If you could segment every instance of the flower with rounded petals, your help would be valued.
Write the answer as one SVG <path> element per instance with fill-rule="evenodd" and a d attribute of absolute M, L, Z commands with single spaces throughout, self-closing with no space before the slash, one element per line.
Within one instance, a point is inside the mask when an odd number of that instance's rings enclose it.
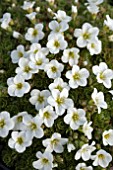
<path fill-rule="evenodd" d="M 47 58 L 46 57 L 42 52 L 40 52 L 36 53 L 33 57 L 33 55 L 30 55 L 30 60 L 29 64 L 31 68 L 37 70 L 37 73 L 40 68 L 40 70 L 44 70 L 46 64 L 47 65 L 49 63 L 49 59 Z"/>
<path fill-rule="evenodd" d="M 24 10 L 28 10 L 32 8 L 33 8 L 33 7 L 36 2 L 34 1 L 30 2 L 32 1 L 24 1 L 24 4 L 20 7 Z"/>
<path fill-rule="evenodd" d="M 76 64 L 78 64 L 78 60 L 80 56 L 79 56 L 78 52 L 79 54 L 79 49 L 77 48 L 71 48 L 69 49 L 65 49 L 63 52 L 63 56 L 61 58 L 62 62 L 66 63 L 69 62 L 70 66 L 72 66 Z"/>
<path fill-rule="evenodd" d="M 110 130 L 105 130 L 102 135 L 103 139 L 103 143 L 106 147 L 108 145 L 113 146 L 113 129 L 108 129 Z"/>
<path fill-rule="evenodd" d="M 61 116 L 62 115 L 64 114 L 65 110 L 69 108 L 69 107 L 73 107 L 74 105 L 73 100 L 69 98 L 68 97 L 69 93 L 68 95 L 68 90 L 64 88 L 61 92 L 58 90 L 57 89 L 53 89 L 51 93 L 52 93 L 52 96 L 49 96 L 47 100 L 50 105 L 54 107 L 55 107 L 56 114 Z"/>
<path fill-rule="evenodd" d="M 96 78 L 98 83 L 103 83 L 103 85 L 107 88 L 111 88 L 111 81 L 113 78 L 113 71 L 112 70 L 108 68 L 107 64 L 103 62 L 102 62 L 98 65 L 100 66 L 96 65 L 92 67 L 93 72 L 97 77 Z"/>
<path fill-rule="evenodd" d="M 11 137 L 8 142 L 8 146 L 11 148 L 14 148 L 17 152 L 21 153 L 25 151 L 26 149 L 26 147 L 30 146 L 32 143 L 31 139 L 27 134 L 25 131 L 17 132 L 18 131 L 13 131 L 11 135 Z"/>
<path fill-rule="evenodd" d="M 102 44 L 100 40 L 97 39 L 99 38 L 95 38 L 95 40 L 87 44 L 87 48 L 89 51 L 91 56 L 92 55 L 96 55 L 101 53 L 102 49 Z"/>
<path fill-rule="evenodd" d="M 30 84 L 26 82 L 25 82 L 24 78 L 20 75 L 16 75 L 15 77 L 8 78 L 7 82 L 8 86 L 8 94 L 11 96 L 23 97 L 26 92 L 27 94 L 30 90 Z"/>
<path fill-rule="evenodd" d="M 52 60 L 47 64 L 45 66 L 44 70 L 47 74 L 48 77 L 54 79 L 60 77 L 61 77 L 61 72 L 63 71 L 64 67 L 64 65 L 58 62 L 58 61 L 54 59 Z"/>
<path fill-rule="evenodd" d="M 89 71 L 88 70 L 84 68 L 80 69 L 78 65 L 73 65 L 72 70 L 67 71 L 66 74 L 66 78 L 70 79 L 69 80 L 69 86 L 74 89 L 77 88 L 79 87 L 77 86 L 83 86 L 83 87 L 87 85 L 87 79 L 89 76 Z"/>
<path fill-rule="evenodd" d="M 62 21 L 67 22 L 67 23 L 71 21 L 72 18 L 71 17 L 66 15 L 66 12 L 62 10 L 58 10 L 57 13 L 54 13 L 55 17 L 53 18 L 59 20 L 57 21 Z"/>
<path fill-rule="evenodd" d="M 103 92 L 98 92 L 96 88 L 94 88 L 94 90 L 91 96 L 94 102 L 98 109 L 98 113 L 102 112 L 101 111 L 101 108 L 106 109 L 107 109 L 107 104 L 104 100 L 104 96 Z"/>
<path fill-rule="evenodd" d="M 113 19 L 111 19 L 109 15 L 106 15 L 106 20 L 104 20 L 104 25 L 106 25 L 112 32 L 113 30 Z"/>
<path fill-rule="evenodd" d="M 54 20 L 53 22 L 52 20 L 49 24 L 49 28 L 52 30 L 50 34 L 54 35 L 59 34 L 61 34 L 69 28 L 69 25 L 65 22 L 63 21 L 59 23 L 58 22 Z"/>
<path fill-rule="evenodd" d="M 75 29 L 74 34 L 75 37 L 77 37 L 77 46 L 81 48 L 83 48 L 87 46 L 87 44 L 93 41 L 94 41 L 94 39 L 98 36 L 99 30 L 97 27 L 93 27 L 92 25 L 88 23 L 84 23 L 82 27 L 82 29 Z"/>
<path fill-rule="evenodd" d="M 97 151 L 96 155 L 92 156 L 92 160 L 94 160 L 93 165 L 94 166 L 98 166 L 98 165 L 102 167 L 102 168 L 106 168 L 112 160 L 112 157 L 109 153 L 102 149 L 98 150 L 100 151 Z"/>
<path fill-rule="evenodd" d="M 28 136 L 32 139 L 34 137 L 38 138 L 42 138 L 44 135 L 43 128 L 42 130 L 41 126 L 43 122 L 40 116 L 38 115 L 37 115 L 34 117 L 33 117 L 30 115 L 26 115 L 23 117 L 23 121 L 26 127 L 25 129 L 26 133 L 27 135 L 28 133 Z"/>
<path fill-rule="evenodd" d="M 35 89 L 31 91 L 31 96 L 29 100 L 32 105 L 35 105 L 35 109 L 37 110 L 42 109 L 46 106 L 47 106 L 47 99 L 50 95 L 50 94 L 49 90 L 44 90 L 40 91 L 36 89 Z"/>
<path fill-rule="evenodd" d="M 69 143 L 68 142 L 67 147 L 68 152 L 72 152 L 70 151 L 75 150 L 75 146 L 71 143 Z"/>
<path fill-rule="evenodd" d="M 93 167 L 91 166 L 86 166 L 86 164 L 84 163 L 79 163 L 76 167 L 75 169 L 78 170 L 93 170 Z"/>
<path fill-rule="evenodd" d="M 65 145 L 68 141 L 68 139 L 66 138 L 61 138 L 61 134 L 57 133 L 54 133 L 51 138 L 46 139 L 42 141 L 44 147 L 45 146 L 46 147 L 46 151 L 52 152 L 55 151 L 57 153 L 62 153 L 64 149 L 62 145 Z"/>
<path fill-rule="evenodd" d="M 92 134 L 93 128 L 91 126 L 92 122 L 90 121 L 89 123 L 87 122 L 84 123 L 83 128 L 83 132 L 86 137 L 87 135 L 87 137 L 89 140 L 92 139 Z"/>
<path fill-rule="evenodd" d="M 50 53 L 55 54 L 59 53 L 60 50 L 62 50 L 66 49 L 67 45 L 68 45 L 66 40 L 65 40 L 63 35 L 59 34 L 54 34 L 56 35 L 50 34 L 48 38 L 47 47 L 49 49 Z"/>
<path fill-rule="evenodd" d="M 33 166 L 35 169 L 44 170 L 52 170 L 53 166 L 53 155 L 48 151 L 46 151 L 42 154 L 39 150 L 36 154 L 36 157 L 39 158 L 38 160 L 33 162 Z"/>
<path fill-rule="evenodd" d="M 54 120 L 59 116 L 55 114 L 57 113 L 55 113 L 52 106 L 49 105 L 44 108 L 45 109 L 40 109 L 39 111 L 39 115 L 42 119 L 44 124 L 48 127 L 52 127 L 54 123 Z"/>
<path fill-rule="evenodd" d="M 25 58 L 20 58 L 19 62 L 18 63 L 19 67 L 16 68 L 15 72 L 19 75 L 20 75 L 26 80 L 31 79 L 33 74 L 33 73 L 37 73 L 37 70 L 36 69 L 31 67 L 30 64 L 30 63 L 29 59 Z"/>
<path fill-rule="evenodd" d="M 33 12 L 29 14 L 24 15 L 28 18 L 28 19 L 32 21 L 33 20 L 36 18 L 37 13 L 35 12 Z"/>
<path fill-rule="evenodd" d="M 94 146 L 95 144 L 94 140 L 91 145 L 87 144 L 85 144 L 81 147 L 82 148 L 78 150 L 75 155 L 75 160 L 77 160 L 81 158 L 81 156 L 84 161 L 89 161 L 87 160 L 91 159 L 91 153 L 97 148 Z"/>
<path fill-rule="evenodd" d="M 4 13 L 3 16 L 4 17 L 0 19 L 1 25 L 1 26 L 3 29 L 7 29 L 9 26 L 10 21 L 11 23 L 11 14 L 9 13 Z"/>
<path fill-rule="evenodd" d="M 13 50 L 11 53 L 12 64 L 13 63 L 18 63 L 19 59 L 23 57 L 25 57 L 25 50 L 23 45 L 18 45 L 16 50 Z"/>
<path fill-rule="evenodd" d="M 9 112 L 5 111 L 1 111 L 3 112 L 0 112 L 0 137 L 4 138 L 5 137 L 8 135 L 9 131 L 9 130 L 13 129 L 14 125 L 14 123 L 10 117 L 10 116 Z"/>
<path fill-rule="evenodd" d="M 25 35 L 25 39 L 31 42 L 32 43 L 37 43 L 38 41 L 43 39 L 44 35 L 43 30 L 42 32 L 43 26 L 43 24 L 39 23 L 40 24 L 36 24 L 34 28 L 30 28 L 28 29 L 26 34 Z"/>
<path fill-rule="evenodd" d="M 61 92 L 65 87 L 69 92 L 70 88 L 69 86 L 68 83 L 64 82 L 63 79 L 58 77 L 59 78 L 54 79 L 54 82 L 49 85 L 49 89 L 52 91 L 53 89 L 57 89 Z"/>
<path fill-rule="evenodd" d="M 104 2 L 104 0 L 87 0 L 89 4 L 93 4 L 92 3 L 96 5 L 98 5 Z"/>
<path fill-rule="evenodd" d="M 85 114 L 86 114 L 84 110 L 82 109 L 70 108 L 67 110 L 67 114 L 64 118 L 64 121 L 65 123 L 70 125 L 70 126 L 73 130 L 77 130 L 81 124 L 82 126 L 86 121 L 86 119 Z"/>
<path fill-rule="evenodd" d="M 92 3 L 88 5 L 87 8 L 90 13 L 94 15 L 96 15 L 99 11 L 99 7 L 93 3 Z"/>
<path fill-rule="evenodd" d="M 12 117 L 13 123 L 14 121 L 14 126 L 13 130 L 24 130 L 25 128 L 25 124 L 23 122 L 23 117 L 28 114 L 25 110 L 24 112 L 21 112 L 16 115 Z"/>

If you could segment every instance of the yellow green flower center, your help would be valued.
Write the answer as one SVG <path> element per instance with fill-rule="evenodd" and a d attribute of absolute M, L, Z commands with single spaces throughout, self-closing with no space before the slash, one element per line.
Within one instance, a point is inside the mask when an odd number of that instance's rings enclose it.
<path fill-rule="evenodd" d="M 38 59 L 40 60 L 36 61 L 36 65 L 41 65 L 42 63 L 42 59 Z"/>
<path fill-rule="evenodd" d="M 63 88 L 59 85 L 55 88 L 57 89 L 61 92 Z"/>
<path fill-rule="evenodd" d="M 44 96 L 40 96 L 39 94 L 37 101 L 40 103 L 43 103 L 44 101 Z"/>
<path fill-rule="evenodd" d="M 100 73 L 100 79 L 104 80 L 105 79 L 105 75 L 103 75 L 103 73 L 104 72 Z"/>
<path fill-rule="evenodd" d="M 18 137 L 17 139 L 17 143 L 21 145 L 23 142 L 24 142 L 22 137 Z"/>
<path fill-rule="evenodd" d="M 37 125 L 35 123 L 31 122 L 30 126 L 31 130 L 36 130 L 37 129 Z"/>
<path fill-rule="evenodd" d="M 105 140 L 106 139 L 109 139 L 110 135 L 111 134 L 108 134 L 104 135 Z"/>
<path fill-rule="evenodd" d="M 69 58 L 73 58 L 74 60 L 74 52 L 70 51 L 69 54 Z"/>
<path fill-rule="evenodd" d="M 79 73 L 75 73 L 73 76 L 74 81 L 75 80 L 79 80 L 80 78 L 80 77 Z"/>
<path fill-rule="evenodd" d="M 102 154 L 99 154 L 98 157 L 100 159 L 104 159 L 106 157 Z"/>
<path fill-rule="evenodd" d="M 18 116 L 17 118 L 17 122 L 22 122 L 22 116 Z"/>
<path fill-rule="evenodd" d="M 60 44 L 57 40 L 56 42 L 55 40 L 54 45 L 56 48 L 60 47 Z"/>
<path fill-rule="evenodd" d="M 48 164 L 49 162 L 49 160 L 45 158 L 42 158 L 42 164 Z"/>
<path fill-rule="evenodd" d="M 51 70 L 53 73 L 57 72 L 57 69 L 54 65 L 52 68 L 51 66 Z"/>
<path fill-rule="evenodd" d="M 0 121 L 0 128 L 3 128 L 5 125 L 5 121 L 6 120 L 2 119 Z"/>
<path fill-rule="evenodd" d="M 32 34 L 35 38 L 38 34 L 38 30 L 36 29 L 34 29 Z"/>
<path fill-rule="evenodd" d="M 30 73 L 28 72 L 32 69 L 28 66 L 27 65 L 24 69 L 25 72 L 28 73 Z"/>
<path fill-rule="evenodd" d="M 74 122 L 79 120 L 79 116 L 78 113 L 74 112 L 72 118 L 72 119 Z"/>
<path fill-rule="evenodd" d="M 18 55 L 20 58 L 23 57 L 23 53 L 19 51 L 18 54 Z"/>
<path fill-rule="evenodd" d="M 90 34 L 87 32 L 86 31 L 83 35 L 83 38 L 86 40 L 90 38 Z"/>
<path fill-rule="evenodd" d="M 49 119 L 50 117 L 50 113 L 46 111 L 45 113 L 44 111 L 44 118 Z"/>
<path fill-rule="evenodd" d="M 23 86 L 23 84 L 22 83 L 18 83 L 17 85 L 16 83 L 16 86 L 18 90 L 22 88 Z"/>
<path fill-rule="evenodd" d="M 56 145 L 57 145 L 59 141 L 59 139 L 53 139 L 51 142 L 52 146 L 53 144 Z"/>
<path fill-rule="evenodd" d="M 64 97 L 59 98 L 61 97 L 57 97 L 56 102 L 59 106 L 60 105 L 64 103 Z"/>

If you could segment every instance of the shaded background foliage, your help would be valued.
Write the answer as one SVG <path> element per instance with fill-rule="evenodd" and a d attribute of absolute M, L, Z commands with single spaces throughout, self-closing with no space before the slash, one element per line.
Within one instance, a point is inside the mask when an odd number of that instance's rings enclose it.
<path fill-rule="evenodd" d="M 90 77 L 88 81 L 88 85 L 84 88 L 80 87 L 74 90 L 70 90 L 70 98 L 72 98 L 77 108 L 83 108 L 86 110 L 87 116 L 88 121 L 92 121 L 94 130 L 93 133 L 93 140 L 95 140 L 97 149 L 103 148 L 107 151 L 113 156 L 113 147 L 107 147 L 103 146 L 102 141 L 102 132 L 107 129 L 113 128 L 113 103 L 112 98 L 107 89 L 102 85 L 97 83 L 96 79 L 91 70 L 92 66 L 98 64 L 102 61 L 106 62 L 109 68 L 113 69 L 113 42 L 108 42 L 108 36 L 112 34 L 112 32 L 108 32 L 104 29 L 103 24 L 106 14 L 109 14 L 112 19 L 113 17 L 113 4 L 112 0 L 107 0 L 102 4 L 100 6 L 100 11 L 95 19 L 87 10 L 85 6 L 84 7 L 85 0 L 81 0 L 78 6 L 78 15 L 75 19 L 70 22 L 70 26 L 69 30 L 65 32 L 65 38 L 69 43 L 69 47 L 76 47 L 76 40 L 73 36 L 73 32 L 75 28 L 81 27 L 84 22 L 88 22 L 94 26 L 97 26 L 100 30 L 99 38 L 102 41 L 103 47 L 102 53 L 99 55 L 90 56 L 89 52 L 85 49 L 82 49 L 80 53 L 80 59 L 79 63 L 80 67 L 84 67 L 84 60 L 88 62 L 88 66 L 85 66 L 90 72 Z M 4 70 L 4 73 L 0 73 L 0 112 L 5 110 L 11 113 L 11 117 L 22 111 L 29 111 L 27 112 L 34 116 L 38 113 L 28 101 L 30 94 L 26 94 L 23 98 L 11 97 L 7 94 L 7 78 L 15 76 L 15 69 L 17 65 L 12 63 L 10 56 L 11 51 L 15 49 L 19 44 L 25 45 L 26 49 L 28 51 L 30 43 L 25 41 L 23 36 L 19 40 L 12 38 L 12 30 L 14 30 L 18 31 L 24 35 L 29 27 L 33 27 L 33 25 L 24 15 L 28 13 L 19 7 L 23 4 L 23 0 L 0 0 L 0 19 L 5 12 L 10 12 L 14 23 L 11 30 L 7 31 L 0 28 L 0 69 Z M 68 125 L 64 124 L 63 120 L 63 116 L 60 116 L 55 122 L 54 126 L 50 129 L 44 127 L 45 136 L 41 139 L 33 139 L 33 143 L 31 147 L 27 148 L 23 154 L 20 154 L 13 150 L 9 148 L 7 143 L 10 136 L 10 132 L 7 138 L 0 138 L 0 158 L 3 163 L 12 170 L 35 170 L 32 166 L 32 162 L 36 159 L 35 153 L 38 151 L 44 151 L 45 148 L 42 145 L 42 140 L 51 136 L 55 132 L 61 133 L 63 137 L 69 137 L 69 141 L 74 143 L 76 147 L 76 150 L 68 153 L 65 145 L 65 151 L 61 154 L 54 153 L 54 159 L 58 166 L 55 170 L 74 170 L 76 165 L 83 160 L 75 161 L 74 158 L 75 153 L 84 143 L 88 142 L 86 137 L 83 134 L 80 128 L 76 131 L 71 130 Z M 44 40 L 40 41 L 42 46 L 46 46 L 47 38 L 49 33 L 48 24 L 52 19 L 52 17 L 47 11 L 48 6 L 55 11 L 59 10 L 57 9 L 65 10 L 68 15 L 71 15 L 71 5 L 74 4 L 74 0 L 55 0 L 56 7 L 51 6 L 45 1 L 39 0 L 35 0 L 36 2 L 35 7 L 40 6 L 41 10 L 40 13 L 37 13 L 37 23 L 42 22 L 44 23 L 44 31 L 46 34 Z M 97 112 L 96 108 L 92 105 L 91 100 L 91 95 L 95 86 L 99 91 L 103 91 L 105 95 L 105 99 L 108 104 L 108 110 L 102 110 L 100 116 Z M 32 88 L 30 89 L 36 88 L 40 90 L 47 89 L 49 84 L 53 81 L 47 77 L 46 73 L 40 71 L 36 76 L 35 74 L 29 82 Z M 50 60 L 55 58 L 59 61 L 61 61 L 62 52 L 56 55 L 50 54 L 47 56 Z M 65 77 L 65 72 L 71 68 L 67 63 L 62 76 L 65 81 L 67 81 Z M 98 167 L 94 167 L 95 170 L 102 170 L 102 168 Z M 105 170 L 109 170 L 113 163 L 113 161 L 107 169 Z M 12 7 L 13 2 L 17 6 Z M 91 166 L 92 161 L 87 163 Z"/>

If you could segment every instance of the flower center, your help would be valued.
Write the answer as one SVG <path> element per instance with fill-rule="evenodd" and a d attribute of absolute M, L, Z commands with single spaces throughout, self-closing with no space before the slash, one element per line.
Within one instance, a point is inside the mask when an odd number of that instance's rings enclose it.
<path fill-rule="evenodd" d="M 22 88 L 23 86 L 23 84 L 22 83 L 18 83 L 17 85 L 16 83 L 16 86 L 18 90 Z"/>
<path fill-rule="evenodd" d="M 79 120 L 79 116 L 78 113 L 74 112 L 72 118 L 73 121 L 75 122 Z"/>
<path fill-rule="evenodd" d="M 51 118 L 50 117 L 50 113 L 46 111 L 45 113 L 44 111 L 44 116 L 43 117 L 47 119 Z"/>
<path fill-rule="evenodd" d="M 23 53 L 19 51 L 18 54 L 18 55 L 20 58 L 23 57 Z"/>
<path fill-rule="evenodd" d="M 40 60 L 36 61 L 36 65 L 41 65 L 42 63 L 42 59 L 38 59 Z"/>
<path fill-rule="evenodd" d="M 56 48 L 60 47 L 60 43 L 56 40 L 54 43 L 54 45 Z"/>
<path fill-rule="evenodd" d="M 106 139 L 109 139 L 110 135 L 111 134 L 108 134 L 104 135 L 105 140 Z"/>
<path fill-rule="evenodd" d="M 42 164 L 48 164 L 49 162 L 50 161 L 46 158 L 42 158 Z"/>
<path fill-rule="evenodd" d="M 57 145 L 59 141 L 59 139 L 53 139 L 51 142 L 52 145 Z"/>
<path fill-rule="evenodd" d="M 74 81 L 75 80 L 79 80 L 80 78 L 80 77 L 79 73 L 75 73 L 73 76 Z"/>
<path fill-rule="evenodd" d="M 57 72 L 57 69 L 54 65 L 52 68 L 51 66 L 51 70 L 53 73 Z"/>
<path fill-rule="evenodd" d="M 31 122 L 30 126 L 31 130 L 36 130 L 37 129 L 37 125 L 35 123 Z"/>
<path fill-rule="evenodd" d="M 91 48 L 95 48 L 95 44 L 93 43 L 91 43 Z"/>
<path fill-rule="evenodd" d="M 21 145 L 23 142 L 24 142 L 22 137 L 18 137 L 17 139 L 17 143 Z"/>
<path fill-rule="evenodd" d="M 2 119 L 0 121 L 0 128 L 3 128 L 5 125 L 5 121 L 6 120 Z"/>
<path fill-rule="evenodd" d="M 57 89 L 61 92 L 63 88 L 59 85 L 55 88 Z"/>
<path fill-rule="evenodd" d="M 44 96 L 40 96 L 39 94 L 37 101 L 40 103 L 43 103 L 44 101 Z"/>
<path fill-rule="evenodd" d="M 35 38 L 38 34 L 38 30 L 36 29 L 34 29 L 32 34 Z"/>
<path fill-rule="evenodd" d="M 105 74 L 104 76 L 102 71 L 100 74 L 100 79 L 105 80 Z"/>
<path fill-rule="evenodd" d="M 70 51 L 69 54 L 69 58 L 73 58 L 74 60 L 74 52 Z"/>
<path fill-rule="evenodd" d="M 86 40 L 90 38 L 90 34 L 87 32 L 86 31 L 83 35 L 83 38 Z"/>
<path fill-rule="evenodd" d="M 28 66 L 25 66 L 24 70 L 26 73 L 30 73 L 28 72 L 32 69 Z"/>
<path fill-rule="evenodd" d="M 100 159 L 104 159 L 106 157 L 102 154 L 99 154 L 98 157 Z"/>
<path fill-rule="evenodd" d="M 59 98 L 61 97 L 57 97 L 56 102 L 59 106 L 60 105 L 64 103 L 64 97 Z"/>
<path fill-rule="evenodd" d="M 17 122 L 22 122 L 22 116 L 18 116 L 17 118 Z"/>
<path fill-rule="evenodd" d="M 38 51 L 38 50 L 37 48 L 34 52 L 35 55 Z"/>

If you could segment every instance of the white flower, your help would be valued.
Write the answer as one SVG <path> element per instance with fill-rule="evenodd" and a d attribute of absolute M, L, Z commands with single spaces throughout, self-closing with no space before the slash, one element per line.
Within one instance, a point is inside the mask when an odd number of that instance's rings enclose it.
<path fill-rule="evenodd" d="M 113 19 L 111 19 L 109 15 L 106 15 L 106 19 L 108 20 L 104 20 L 104 25 L 106 25 L 112 32 L 113 30 Z"/>
<path fill-rule="evenodd" d="M 96 88 L 94 88 L 94 90 L 91 96 L 94 102 L 98 109 L 98 113 L 102 112 L 101 111 L 101 108 L 106 109 L 107 109 L 107 104 L 104 100 L 104 96 L 103 92 L 98 92 Z"/>
<path fill-rule="evenodd" d="M 10 21 L 11 23 L 11 14 L 9 13 L 5 13 L 4 15 L 3 13 L 3 18 L 0 19 L 1 25 L 1 26 L 3 29 L 7 29 L 9 26 Z"/>
<path fill-rule="evenodd" d="M 110 130 L 105 130 L 102 135 L 103 139 L 103 143 L 105 146 L 108 145 L 113 146 L 113 129 L 108 129 Z"/>
<path fill-rule="evenodd" d="M 95 40 L 87 44 L 87 49 L 89 50 L 90 54 L 91 55 L 97 54 L 96 55 L 101 53 L 102 49 L 102 42 L 99 40 L 97 39 L 99 38 L 95 38 Z"/>
<path fill-rule="evenodd" d="M 67 145 L 68 152 L 72 152 L 70 151 L 75 150 L 75 146 L 73 144 L 69 143 Z"/>
<path fill-rule="evenodd" d="M 34 137 L 38 138 L 42 138 L 44 135 L 43 129 L 41 128 L 42 122 L 43 124 L 42 120 L 39 115 L 34 116 L 36 117 L 31 117 L 33 116 L 27 114 L 27 116 L 26 114 L 23 118 L 23 121 L 26 126 L 25 130 L 27 135 L 32 139 Z"/>
<path fill-rule="evenodd" d="M 87 8 L 90 13 L 95 15 L 96 14 L 99 12 L 99 7 L 96 5 L 92 3 L 91 4 L 90 3 L 88 7 L 87 5 Z"/>
<path fill-rule="evenodd" d="M 110 90 L 109 93 L 111 93 L 113 95 L 113 90 Z M 113 101 L 113 96 L 112 98 Z"/>
<path fill-rule="evenodd" d="M 104 0 L 87 0 L 89 4 L 93 4 L 98 5 L 104 2 Z"/>
<path fill-rule="evenodd" d="M 76 64 L 78 64 L 78 60 L 80 56 L 78 55 L 80 54 L 78 54 L 80 50 L 77 48 L 71 48 L 69 49 L 65 49 L 63 52 L 63 56 L 61 58 L 62 62 L 66 63 L 69 62 L 70 66 L 72 66 Z"/>
<path fill-rule="evenodd" d="M 42 154 L 39 150 L 36 154 L 36 157 L 39 158 L 38 160 L 33 162 L 33 166 L 35 169 L 44 170 L 52 170 L 53 166 L 53 156 L 50 152 L 46 151 Z"/>
<path fill-rule="evenodd" d="M 10 115 L 7 111 L 4 111 L 0 112 L 0 137 L 4 138 L 5 137 L 8 135 L 9 131 L 9 130 L 13 129 L 14 125 L 14 122 L 11 120 Z"/>
<path fill-rule="evenodd" d="M 94 143 L 93 141 L 91 145 L 87 144 L 85 144 L 81 147 L 82 148 L 78 150 L 75 155 L 75 160 L 77 160 L 81 158 L 85 161 L 89 160 L 90 158 L 91 160 L 91 153 L 97 148 L 93 145 L 95 145 L 95 141 Z"/>
<path fill-rule="evenodd" d="M 92 134 L 93 128 L 91 126 L 92 122 L 90 121 L 89 123 L 87 122 L 84 123 L 83 128 L 83 132 L 85 135 L 85 137 L 86 135 L 89 140 L 92 139 Z"/>
<path fill-rule="evenodd" d="M 60 34 L 54 34 L 56 35 L 50 34 L 48 38 L 47 47 L 52 54 L 56 54 L 59 53 L 60 50 L 63 50 L 67 47 L 68 43 L 67 45 L 67 41 L 64 40 L 64 36 Z"/>
<path fill-rule="evenodd" d="M 36 18 L 36 14 L 38 13 L 35 12 L 33 12 L 29 14 L 24 15 L 30 20 L 34 20 Z"/>
<path fill-rule="evenodd" d="M 25 50 L 23 45 L 19 45 L 18 47 L 17 45 L 17 49 L 12 51 L 11 54 L 12 63 L 18 63 L 19 59 L 23 57 L 25 57 Z"/>
<path fill-rule="evenodd" d="M 46 64 L 47 65 L 49 63 L 49 59 L 47 58 L 46 57 L 42 52 L 40 52 L 36 53 L 33 57 L 33 55 L 30 56 L 30 60 L 29 64 L 31 68 L 37 70 L 37 74 L 39 69 L 41 70 L 44 70 Z"/>
<path fill-rule="evenodd" d="M 15 31 L 13 31 L 13 37 L 17 39 L 22 35 L 18 32 L 16 31 Z"/>
<path fill-rule="evenodd" d="M 83 86 L 83 87 L 87 85 L 87 79 L 89 76 L 89 71 L 88 70 L 84 68 L 80 69 L 78 65 L 73 65 L 72 70 L 67 71 L 66 74 L 66 78 L 70 79 L 69 80 L 69 86 L 74 89 L 77 88 L 79 87 L 77 86 Z"/>
<path fill-rule="evenodd" d="M 50 105 L 54 107 L 55 107 L 56 114 L 61 116 L 62 115 L 64 114 L 66 108 L 67 110 L 69 107 L 73 107 L 74 104 L 72 99 L 69 99 L 68 97 L 69 93 L 68 95 L 68 90 L 64 88 L 61 92 L 59 90 L 55 89 L 52 90 L 52 96 L 49 96 L 47 100 Z"/>
<path fill-rule="evenodd" d="M 14 126 L 13 130 L 24 130 L 25 128 L 25 124 L 23 122 L 23 117 L 28 114 L 25 110 L 24 112 L 21 112 L 16 115 L 12 117 L 13 123 L 14 121 Z"/>
<path fill-rule="evenodd" d="M 67 114 L 64 118 L 64 122 L 67 124 L 70 124 L 70 126 L 73 130 L 77 130 L 81 124 L 82 126 L 86 121 L 86 119 L 85 114 L 86 114 L 84 110 L 82 109 L 70 108 L 67 110 Z"/>
<path fill-rule="evenodd" d="M 75 13 L 75 15 L 78 11 L 77 6 L 72 5 L 71 9 L 72 13 Z"/>
<path fill-rule="evenodd" d="M 46 147 L 46 151 L 52 152 L 55 151 L 57 153 L 62 153 L 64 149 L 62 145 L 65 145 L 68 141 L 68 139 L 66 138 L 61 138 L 61 134 L 57 133 L 54 133 L 51 138 L 46 139 L 42 141 L 44 147 L 45 146 Z"/>
<path fill-rule="evenodd" d="M 96 78 L 98 83 L 103 83 L 103 85 L 107 88 L 111 88 L 111 79 L 113 79 L 113 72 L 110 68 L 109 70 L 108 67 L 106 63 L 102 62 L 98 65 L 100 66 L 96 65 L 92 67 L 93 72 L 97 77 Z"/>
<path fill-rule="evenodd" d="M 88 166 L 88 168 L 85 163 L 80 163 L 76 166 L 76 170 L 93 170 L 93 167 L 92 166 Z"/>
<path fill-rule="evenodd" d="M 40 24 L 36 24 L 34 28 L 28 28 L 27 33 L 25 35 L 25 39 L 31 42 L 32 43 L 37 43 L 38 41 L 43 39 L 44 35 L 43 31 L 42 33 L 43 25 L 44 24 L 38 23 Z"/>
<path fill-rule="evenodd" d="M 59 23 L 56 21 L 51 21 L 49 24 L 49 28 L 52 30 L 50 34 L 51 34 L 55 35 L 60 33 L 61 34 L 69 28 L 69 25 L 65 22 L 63 21 Z"/>
<path fill-rule="evenodd" d="M 57 21 L 62 21 L 67 22 L 67 23 L 71 21 L 72 18 L 69 16 L 67 16 L 65 11 L 59 10 L 58 9 L 57 13 L 54 13 L 55 17 L 53 18 L 59 20 Z"/>
<path fill-rule="evenodd" d="M 35 105 L 35 109 L 37 110 L 42 109 L 46 106 L 47 106 L 47 99 L 50 95 L 50 94 L 49 90 L 44 90 L 40 91 L 36 89 L 35 89 L 31 91 L 31 98 L 29 100 L 32 105 Z"/>
<path fill-rule="evenodd" d="M 19 63 L 18 61 L 19 67 L 16 68 L 15 72 L 19 75 L 20 75 L 26 80 L 31 79 L 32 78 L 32 74 L 35 73 L 37 73 L 37 70 L 35 68 L 31 68 L 29 59 L 25 58 L 20 58 Z"/>
<path fill-rule="evenodd" d="M 34 4 L 37 2 L 33 1 L 33 2 L 28 1 L 24 1 L 23 7 L 22 5 L 21 8 L 25 10 L 29 10 L 29 9 L 33 8 Z"/>
<path fill-rule="evenodd" d="M 54 59 L 52 60 L 47 64 L 45 66 L 44 70 L 47 74 L 48 77 L 54 79 L 60 77 L 61 77 L 61 72 L 63 71 L 64 67 L 64 65 L 58 62 L 58 61 Z"/>
<path fill-rule="evenodd" d="M 74 34 L 75 37 L 77 37 L 77 43 L 78 47 L 83 48 L 87 46 L 87 44 L 93 41 L 94 41 L 95 37 L 96 39 L 99 32 L 99 29 L 97 27 L 93 27 L 92 25 L 88 23 L 84 23 L 82 26 L 82 29 L 75 29 Z"/>
<path fill-rule="evenodd" d="M 27 134 L 26 132 L 22 131 L 21 132 L 13 131 L 11 135 L 11 137 L 8 142 L 8 145 L 10 148 L 14 148 L 17 152 L 21 153 L 25 151 L 27 149 L 25 148 L 29 146 L 33 143 L 32 142 L 30 138 Z"/>
<path fill-rule="evenodd" d="M 30 90 L 30 84 L 26 82 L 25 81 L 23 77 L 19 75 L 17 75 L 14 77 L 8 78 L 7 82 L 8 86 L 8 94 L 11 96 L 23 97 L 24 94 L 29 92 Z"/>
<path fill-rule="evenodd" d="M 61 92 L 65 87 L 69 92 L 70 88 L 69 86 L 68 83 L 64 82 L 62 78 L 58 78 L 54 79 L 54 82 L 49 85 L 49 89 L 52 91 L 53 89 L 57 89 Z"/>
<path fill-rule="evenodd" d="M 54 120 L 59 116 L 57 115 L 56 114 L 53 109 L 53 107 L 48 105 L 48 107 L 47 105 L 44 109 L 40 109 L 39 112 L 39 114 L 42 119 L 44 124 L 48 127 L 52 127 L 54 123 Z"/>
<path fill-rule="evenodd" d="M 38 43 L 32 43 L 30 47 L 30 50 L 28 52 L 30 55 L 30 57 L 34 57 L 37 53 L 41 53 L 46 56 L 47 54 L 48 56 L 49 50 L 46 48 L 40 47 L 42 46 Z"/>
<path fill-rule="evenodd" d="M 102 168 L 106 168 L 112 160 L 112 157 L 109 153 L 102 149 L 98 150 L 100 151 L 97 151 L 96 155 L 92 156 L 93 161 L 94 159 L 93 166 L 98 166 L 98 165 L 102 167 Z"/>

